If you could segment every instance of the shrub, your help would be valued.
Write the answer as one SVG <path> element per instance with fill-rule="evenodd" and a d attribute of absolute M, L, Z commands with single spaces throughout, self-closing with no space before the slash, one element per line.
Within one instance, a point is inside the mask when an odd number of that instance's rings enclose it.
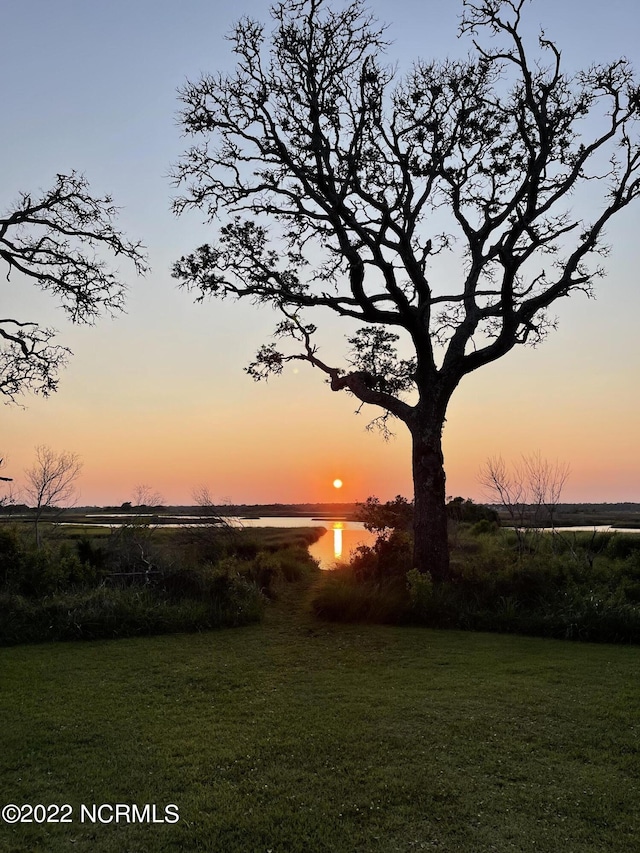
<path fill-rule="evenodd" d="M 20 643 L 59 640 L 113 638 L 183 631 L 195 631 L 244 625 L 258 620 L 261 616 L 262 598 L 255 588 L 239 579 L 218 585 L 216 593 L 204 598 L 185 597 L 174 599 L 153 587 L 98 588 L 57 594 L 33 601 L 18 595 L 0 594 L 0 644 L 5 645 Z"/>
<path fill-rule="evenodd" d="M 499 527 L 499 516 L 496 510 L 481 504 L 477 504 L 471 499 L 465 499 L 461 497 L 457 497 L 452 499 L 448 502 L 446 507 L 449 518 L 459 522 L 472 524 L 484 521 Z"/>
<path fill-rule="evenodd" d="M 357 546 L 351 564 L 356 579 L 363 581 L 379 581 L 391 578 L 404 579 L 408 568 L 411 564 L 412 556 L 412 548 L 411 537 L 407 532 L 400 530 L 393 530 L 380 535 L 372 546 Z"/>
<path fill-rule="evenodd" d="M 16 529 L 1 528 L 0 533 L 0 587 L 10 592 L 29 597 L 36 597 L 50 594 L 83 585 L 96 583 L 96 571 L 92 566 L 81 561 L 76 552 L 66 543 L 57 546 L 53 544 L 37 549 L 34 543 L 26 541 Z"/>
<path fill-rule="evenodd" d="M 144 582 L 152 572 L 157 572 L 160 561 L 154 535 L 155 531 L 149 524 L 135 522 L 113 529 L 105 545 L 104 560 L 105 572 L 113 583 L 125 584 Z"/>
<path fill-rule="evenodd" d="M 306 547 L 302 546 L 292 546 L 294 547 L 281 548 L 277 553 L 282 579 L 288 583 L 293 583 L 298 582 L 318 572 L 318 563 L 310 555 Z"/>
<path fill-rule="evenodd" d="M 3 526 L 0 529 L 0 586 L 4 588 L 13 586 L 20 576 L 23 562 L 24 548 L 21 540 L 16 529 Z"/>
<path fill-rule="evenodd" d="M 85 534 L 80 537 L 76 543 L 77 556 L 81 562 L 98 570 L 103 568 L 105 564 L 105 550 L 91 538 Z"/>
<path fill-rule="evenodd" d="M 627 535 L 621 534 L 612 534 L 606 545 L 606 554 L 613 559 L 619 560 L 623 560 L 633 555 L 640 556 L 640 535 L 636 534 Z"/>
<path fill-rule="evenodd" d="M 265 595 L 272 598 L 277 597 L 281 584 L 297 582 L 313 573 L 318 571 L 317 563 L 310 557 L 307 550 L 300 547 L 261 550 L 251 559 L 241 558 L 236 555 L 226 557 L 217 565 L 220 571 L 237 575 L 245 578 L 254 584 Z"/>
<path fill-rule="evenodd" d="M 408 605 L 407 590 L 394 579 L 385 581 L 359 580 L 349 566 L 324 573 L 322 581 L 315 590 L 310 602 L 311 610 L 315 616 L 330 621 L 345 622 L 398 623 L 406 621 Z"/>
<path fill-rule="evenodd" d="M 229 524 L 221 522 L 194 526 L 186 526 L 176 531 L 173 536 L 174 551 L 178 554 L 180 559 L 200 564 L 210 564 L 215 563 L 231 553 L 237 553 L 240 547 L 246 546 L 251 549 L 251 544 L 239 530 Z M 256 548 L 251 556 L 256 554 Z"/>
<path fill-rule="evenodd" d="M 414 568 L 407 573 L 407 584 L 412 613 L 419 616 L 427 614 L 433 601 L 433 582 L 430 574 L 420 572 Z"/>
<path fill-rule="evenodd" d="M 491 521 L 485 518 L 475 523 L 471 528 L 471 534 L 475 536 L 486 535 L 494 535 L 499 531 L 500 527 L 497 521 Z"/>
<path fill-rule="evenodd" d="M 518 550 L 513 531 L 504 531 L 498 536 L 481 521 L 481 528 L 460 525 L 451 561 L 451 581 L 434 584 L 429 576 L 412 569 L 404 575 L 404 589 L 400 589 L 398 570 L 408 556 L 398 559 L 401 548 L 393 549 L 393 539 L 385 537 L 370 548 L 360 549 L 351 567 L 329 578 L 316 590 L 312 604 L 314 613 L 325 618 L 344 621 L 375 621 L 400 623 L 408 620 L 433 627 L 532 634 L 551 637 L 610 642 L 640 642 L 640 548 L 634 543 L 613 546 L 611 536 L 587 534 L 571 539 L 541 534 L 535 553 L 525 554 Z"/>

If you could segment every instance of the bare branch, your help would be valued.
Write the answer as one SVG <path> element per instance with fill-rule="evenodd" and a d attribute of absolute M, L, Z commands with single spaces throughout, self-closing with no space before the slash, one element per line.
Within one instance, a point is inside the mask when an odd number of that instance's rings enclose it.
<path fill-rule="evenodd" d="M 24 490 L 27 497 L 33 505 L 35 510 L 35 519 L 36 541 L 40 546 L 40 534 L 39 523 L 43 514 L 47 510 L 67 504 L 72 500 L 75 493 L 75 483 L 81 472 L 83 464 L 77 454 L 65 451 L 57 452 L 44 445 L 36 446 L 36 460 L 33 466 L 25 471 L 26 483 Z"/>
<path fill-rule="evenodd" d="M 6 263 L 6 280 L 18 284 L 14 274 L 20 274 L 57 298 L 73 323 L 93 323 L 102 312 L 113 314 L 123 310 L 126 287 L 116 271 L 111 269 L 99 255 L 104 249 L 116 258 L 121 256 L 132 262 L 137 273 L 144 274 L 148 268 L 141 244 L 128 241 L 115 227 L 114 222 L 118 212 L 110 196 L 93 197 L 85 177 L 73 172 L 69 175 L 57 175 L 55 185 L 35 199 L 28 193 L 22 193 L 9 212 L 0 217 L 0 258 Z M 0 392 L 12 403 L 27 390 L 46 395 L 57 389 L 57 375 L 70 353 L 66 348 L 49 345 L 54 330 L 41 328 L 37 323 L 24 323 L 12 318 L 0 321 L 0 336 L 9 343 L 0 350 Z"/>
<path fill-rule="evenodd" d="M 211 218 L 229 216 L 219 229 L 218 242 L 178 261 L 173 272 L 182 284 L 200 294 L 254 299 L 294 313 L 305 308 L 324 307 L 369 324 L 405 328 L 414 343 L 419 383 L 445 383 L 451 393 L 461 376 L 505 354 L 516 344 L 539 342 L 551 326 L 544 312 L 555 300 L 578 290 L 589 294 L 602 269 L 588 263 L 605 250 L 600 241 L 607 221 L 639 195 L 639 149 L 632 131 L 640 103 L 628 64 L 622 60 L 569 76 L 562 70 L 560 50 L 542 33 L 537 46 L 541 59 L 529 57 L 520 29 L 524 3 L 489 0 L 464 3 L 463 33 L 473 35 L 476 55 L 465 61 L 421 62 L 401 81 L 379 63 L 385 44 L 382 31 L 359 1 L 332 12 L 322 0 L 287 0 L 273 8 L 276 27 L 271 41 L 256 22 L 241 21 L 230 38 L 239 63 L 233 76 L 205 76 L 181 89 L 185 132 L 201 139 L 174 169 L 175 182 L 187 192 L 175 202 L 176 211 L 202 207 Z M 429 214 L 446 205 L 458 224 L 467 266 L 461 291 L 447 296 L 427 278 L 434 254 L 452 246 L 449 236 L 428 232 Z M 609 183 L 600 212 L 588 224 L 573 215 L 565 199 L 589 179 Z M 585 136 L 596 118 L 601 118 L 601 132 Z M 487 30 L 495 43 L 485 47 L 478 39 Z M 611 157 L 609 170 L 601 167 L 605 156 Z M 439 368 L 435 348 L 443 350 Z"/>

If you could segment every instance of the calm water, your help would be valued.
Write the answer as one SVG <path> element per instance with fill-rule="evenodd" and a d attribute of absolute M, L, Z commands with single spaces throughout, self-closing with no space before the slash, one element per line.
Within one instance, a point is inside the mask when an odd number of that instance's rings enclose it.
<path fill-rule="evenodd" d="M 375 541 L 375 535 L 365 529 L 361 521 L 332 521 L 315 517 L 299 517 L 283 516 L 281 517 L 233 518 L 228 520 L 244 527 L 273 527 L 277 528 L 296 527 L 324 527 L 327 531 L 320 539 L 309 548 L 310 555 L 319 561 L 320 568 L 326 570 L 334 569 L 339 562 L 348 562 L 351 553 L 359 544 L 370 545 Z M 603 532 L 640 533 L 640 529 L 615 528 L 604 525 L 600 526 L 556 527 L 559 532 L 574 532 L 590 533 L 594 531 Z M 184 519 L 196 524 L 200 521 L 205 524 L 211 518 L 207 516 L 184 516 Z M 179 527 L 184 526 L 179 524 L 167 524 L 166 527 Z M 100 524 L 91 526 L 101 526 L 110 527 L 119 525 Z M 121 514 L 129 519 L 131 514 Z"/>
<path fill-rule="evenodd" d="M 349 561 L 351 552 L 359 545 L 373 545 L 376 535 L 366 530 L 361 522 L 349 521 L 342 522 L 325 522 L 324 526 L 329 528 L 325 534 L 308 549 L 311 556 L 318 560 L 321 569 L 332 569 L 336 567 L 336 563 Z"/>
<path fill-rule="evenodd" d="M 242 525 L 248 527 L 304 527 L 321 526 L 327 528 L 327 532 L 315 543 L 308 549 L 311 556 L 319 561 L 320 568 L 328 570 L 335 568 L 337 562 L 347 562 L 350 554 L 359 544 L 371 545 L 375 540 L 375 534 L 366 531 L 362 522 L 352 521 L 331 521 L 308 517 L 263 517 L 258 519 L 240 519 Z"/>
<path fill-rule="evenodd" d="M 273 527 L 277 528 L 296 527 L 324 527 L 327 531 L 320 539 L 309 548 L 310 555 L 319 561 L 320 568 L 328 570 L 335 568 L 338 561 L 347 562 L 352 550 L 361 544 L 370 545 L 375 541 L 375 535 L 367 531 L 361 522 L 353 521 L 333 521 L 311 517 L 286 517 L 230 518 L 230 522 L 236 522 L 243 527 Z M 196 526 L 200 522 L 204 524 L 210 521 L 210 516 L 182 516 Z M 118 527 L 121 523 L 109 524 L 94 523 L 90 526 L 103 527 Z M 110 514 L 112 518 L 121 517 L 131 519 L 131 514 L 115 514 Z M 181 527 L 184 525 L 169 523 L 161 526 L 171 528 Z M 71 522 L 75 526 L 81 526 L 81 522 Z M 62 526 L 69 523 L 61 521 Z M 145 518 L 143 514 L 136 518 Z M 154 514 L 148 514 L 151 519 Z"/>

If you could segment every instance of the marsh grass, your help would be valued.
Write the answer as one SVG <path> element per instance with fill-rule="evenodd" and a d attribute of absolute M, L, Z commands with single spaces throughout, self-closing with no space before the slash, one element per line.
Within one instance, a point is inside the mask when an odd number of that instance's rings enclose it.
<path fill-rule="evenodd" d="M 218 530 L 172 531 L 132 525 L 114 530 L 110 536 L 92 536 L 93 530 L 51 541 L 44 548 L 35 549 L 22 528 L 0 528 L 0 645 L 53 640 L 115 638 L 186 631 L 198 631 L 243 625 L 261 619 L 265 598 L 276 598 L 285 586 L 317 573 L 317 565 L 308 554 L 307 545 L 323 532 L 309 528 L 263 535 L 261 531 L 236 531 L 232 537 Z"/>

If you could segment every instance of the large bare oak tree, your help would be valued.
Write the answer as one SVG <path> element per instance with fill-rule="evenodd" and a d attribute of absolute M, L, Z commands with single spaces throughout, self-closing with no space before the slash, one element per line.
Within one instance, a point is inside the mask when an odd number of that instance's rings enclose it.
<path fill-rule="evenodd" d="M 6 266 L 6 277 L 13 287 L 21 287 L 24 279 L 53 294 L 74 323 L 91 323 L 103 312 L 114 313 L 123 309 L 126 288 L 116 271 L 110 268 L 99 253 L 104 249 L 112 256 L 121 256 L 132 261 L 138 274 L 146 272 L 147 264 L 140 243 L 128 241 L 114 225 L 118 210 L 110 196 L 92 196 L 86 177 L 72 171 L 69 175 L 58 174 L 53 187 L 36 196 L 24 191 L 4 215 L 0 216 L 0 258 Z M 57 389 L 59 369 L 68 361 L 69 349 L 51 342 L 56 332 L 34 320 L 8 316 L 4 310 L 0 323 L 0 393 L 13 403 L 26 391 L 47 395 Z"/>
<path fill-rule="evenodd" d="M 256 379 L 279 373 L 290 359 L 305 360 L 328 376 L 330 385 L 380 409 L 383 428 L 390 417 L 404 422 L 412 435 L 415 496 L 415 566 L 439 580 L 449 571 L 441 436 L 448 403 L 462 377 L 504 356 L 517 345 L 539 342 L 554 322 L 547 309 L 557 300 L 580 290 L 589 294 L 595 278 L 602 274 L 603 230 L 610 219 L 640 194 L 640 155 L 635 125 L 640 111 L 640 93 L 625 59 L 570 74 L 563 70 L 559 48 L 543 34 L 531 47 L 525 38 L 520 18 L 526 0 L 464 0 L 461 30 L 472 51 L 466 60 L 418 61 L 401 80 L 380 59 L 386 47 L 384 32 L 359 0 L 335 9 L 322 0 L 285 0 L 272 8 L 273 32 L 246 18 L 237 24 L 231 38 L 238 65 L 231 75 L 206 76 L 183 86 L 181 123 L 195 141 L 175 168 L 175 180 L 182 189 L 174 210 L 199 209 L 219 224 L 216 241 L 177 261 L 173 275 L 199 296 L 238 297 L 277 307 L 284 315 L 275 333 L 282 343 L 263 344 L 249 371 Z M 328 364 L 321 358 L 306 311 L 321 307 L 364 324 L 348 339 L 350 348 L 344 365 Z M 458 280 L 442 280 L 440 263 L 447 252 L 459 261 Z M 591 202 L 589 218 L 581 217 L 575 195 L 582 187 Z M 400 356 L 397 341 L 412 347 Z"/>

